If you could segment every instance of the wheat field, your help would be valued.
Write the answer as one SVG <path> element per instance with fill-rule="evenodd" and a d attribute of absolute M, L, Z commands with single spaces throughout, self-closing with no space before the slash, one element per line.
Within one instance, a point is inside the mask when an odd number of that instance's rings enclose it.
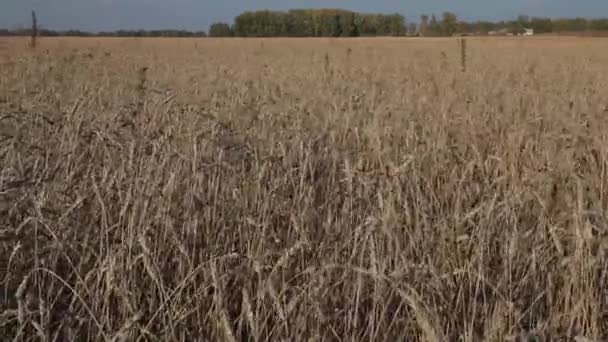
<path fill-rule="evenodd" d="M 457 39 L 108 39 L 41 38 L 35 51 L 27 47 L 28 39 L 0 40 L 0 333 L 14 341 L 483 341 L 600 341 L 608 337 L 608 42 L 603 38 L 469 38 L 464 52 Z"/>

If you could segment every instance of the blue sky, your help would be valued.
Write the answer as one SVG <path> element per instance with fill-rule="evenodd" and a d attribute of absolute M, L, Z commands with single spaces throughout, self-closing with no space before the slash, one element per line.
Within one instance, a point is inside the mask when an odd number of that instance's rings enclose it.
<path fill-rule="evenodd" d="M 156 29 L 169 28 L 195 30 L 206 30 L 211 22 L 218 21 L 232 22 L 233 17 L 245 10 L 329 7 L 349 9 L 359 11 L 389 13 L 398 12 L 409 18 L 418 18 L 421 13 L 440 13 L 445 10 L 451 10 L 464 19 L 510 19 L 521 13 L 554 17 L 571 17 L 575 16 L 594 17 L 608 17 L 608 0 L 409 0 L 325 0 L 222 0 L 218 1 L 206 0 L 0 0 L 0 27 L 6 28 L 27 27 L 31 9 L 36 9 L 41 26 L 53 29 L 111 30 L 118 29 Z"/>

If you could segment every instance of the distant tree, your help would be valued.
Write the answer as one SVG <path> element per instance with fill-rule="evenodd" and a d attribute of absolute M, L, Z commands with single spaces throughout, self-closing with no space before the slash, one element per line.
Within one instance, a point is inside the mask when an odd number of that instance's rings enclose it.
<path fill-rule="evenodd" d="M 421 36 L 427 35 L 426 34 L 429 24 L 429 16 L 425 14 L 423 14 L 422 16 L 421 14 L 421 19 L 419 31 Z"/>
<path fill-rule="evenodd" d="M 412 22 L 411 22 L 407 24 L 407 34 L 410 36 L 414 36 L 418 34 L 419 33 L 418 30 L 416 23 Z"/>
<path fill-rule="evenodd" d="M 533 17 L 530 21 L 529 26 L 533 29 L 535 33 L 548 33 L 553 32 L 553 23 L 551 19 L 549 18 L 543 18 Z"/>
<path fill-rule="evenodd" d="M 443 12 L 441 24 L 441 29 L 440 31 L 442 35 L 447 36 L 451 36 L 458 31 L 458 19 L 457 15 L 451 12 L 447 11 Z"/>
<path fill-rule="evenodd" d="M 355 37 L 359 35 L 357 27 L 355 24 L 355 12 L 351 13 L 344 13 L 341 15 L 339 15 L 339 19 L 341 32 L 341 36 L 346 37 Z"/>
<path fill-rule="evenodd" d="M 316 13 L 316 17 L 318 21 L 318 28 L 316 32 L 318 36 L 327 37 L 337 37 L 341 35 L 340 18 L 336 10 L 326 9 L 328 10 L 321 10 Z"/>
<path fill-rule="evenodd" d="M 378 33 L 378 16 L 373 14 L 359 14 L 357 22 L 359 27 L 359 32 L 361 36 L 376 36 Z"/>
<path fill-rule="evenodd" d="M 383 19 L 386 24 L 386 34 L 392 36 L 404 36 L 406 33 L 406 24 L 404 16 L 400 14 L 396 13 L 395 14 L 383 16 Z"/>
<path fill-rule="evenodd" d="M 608 20 L 607 18 L 603 18 L 601 19 L 593 19 L 589 21 L 588 25 L 590 30 L 599 31 L 608 31 Z"/>
<path fill-rule="evenodd" d="M 521 14 L 517 16 L 517 21 L 522 27 L 526 27 L 529 25 L 530 21 L 530 17 L 526 15 L 522 14 Z"/>
<path fill-rule="evenodd" d="M 287 27 L 287 36 L 303 37 L 315 35 L 313 24 L 313 15 L 311 10 L 299 9 L 288 11 L 286 20 L 289 24 Z"/>
<path fill-rule="evenodd" d="M 352 13 L 350 17 L 350 18 L 349 22 L 352 26 L 350 30 L 350 36 L 352 37 L 356 37 L 360 36 L 359 28 L 358 27 L 356 23 L 356 14 L 354 13 Z"/>
<path fill-rule="evenodd" d="M 339 14 L 335 14 L 331 20 L 334 24 L 330 25 L 331 29 L 331 33 L 329 34 L 330 36 L 337 37 L 342 36 L 343 28 L 343 24 L 341 21 L 341 17 Z"/>
<path fill-rule="evenodd" d="M 208 35 L 214 37 L 242 36 L 247 37 L 275 36 L 296 37 L 313 37 L 393 36 L 414 35 L 429 36 L 452 35 L 456 33 L 486 34 L 491 31 L 505 30 L 515 34 L 522 33 L 525 28 L 532 28 L 537 33 L 560 32 L 577 32 L 589 30 L 598 31 L 608 31 L 608 18 L 587 19 L 583 18 L 569 18 L 553 19 L 521 15 L 510 21 L 475 21 L 471 22 L 461 21 L 453 12 L 442 12 L 441 22 L 435 15 L 421 15 L 419 26 L 414 23 L 408 23 L 401 14 L 360 13 L 341 9 L 294 9 L 287 11 L 272 11 L 266 10 L 244 12 L 236 17 L 233 25 L 221 22 L 213 23 L 208 32 L 200 31 L 195 32 L 183 30 L 127 30 L 109 31 L 94 33 L 77 30 L 55 31 L 37 27 L 38 36 L 73 36 L 128 37 L 204 37 Z M 0 36 L 22 36 L 31 35 L 33 30 L 29 28 L 16 28 L 14 29 L 0 29 Z"/>
<path fill-rule="evenodd" d="M 245 12 L 235 18 L 234 29 L 234 35 L 240 36 L 259 37 L 282 36 L 287 36 L 294 34 L 291 27 L 294 25 L 289 20 L 294 17 L 294 14 L 264 10 L 263 11 L 249 12 L 251 11 Z"/>
<path fill-rule="evenodd" d="M 96 32 L 96 33 L 79 30 L 69 30 L 57 31 L 38 27 L 38 37 L 52 37 L 56 36 L 77 37 L 89 37 L 93 36 L 102 37 L 205 37 L 207 32 L 201 31 L 193 32 L 185 30 L 133 30 L 104 31 Z M 31 29 L 16 29 L 14 30 L 0 29 L 0 36 L 20 36 L 31 35 Z"/>
<path fill-rule="evenodd" d="M 209 36 L 214 37 L 232 37 L 233 35 L 233 31 L 229 24 L 221 22 L 217 22 L 219 23 L 214 23 L 210 25 L 209 32 Z"/>
<path fill-rule="evenodd" d="M 78 30 L 67 30 L 67 31 L 60 32 L 62 36 L 73 37 L 85 37 L 93 35 L 91 33 Z"/>
<path fill-rule="evenodd" d="M 588 29 L 588 24 L 586 18 L 564 18 L 562 19 L 557 19 L 552 21 L 553 25 L 553 30 L 556 32 L 571 32 L 584 31 Z"/>
<path fill-rule="evenodd" d="M 436 36 L 441 34 L 441 27 L 435 15 L 433 14 L 432 14 L 426 31 L 428 35 L 432 36 Z"/>
<path fill-rule="evenodd" d="M 257 31 L 257 27 L 255 27 L 255 16 L 253 12 L 244 12 L 237 16 L 234 21 L 234 35 L 246 37 Z M 214 36 L 213 35 L 210 27 L 209 34 L 210 36 Z"/>
<path fill-rule="evenodd" d="M 458 24 L 457 32 L 469 34 L 473 34 L 474 32 L 474 28 L 473 23 L 471 23 L 464 21 L 459 21 Z"/>

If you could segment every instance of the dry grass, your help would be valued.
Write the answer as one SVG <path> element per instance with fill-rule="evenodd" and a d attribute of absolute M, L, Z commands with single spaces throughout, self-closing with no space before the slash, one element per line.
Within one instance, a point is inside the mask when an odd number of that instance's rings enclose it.
<path fill-rule="evenodd" d="M 0 330 L 17 340 L 224 340 L 228 341 L 329 340 L 495 341 L 520 339 L 527 334 L 540 338 L 608 338 L 608 98 L 608 50 L 603 40 L 539 38 L 535 39 L 467 39 L 467 73 L 461 71 L 460 51 L 456 39 L 251 40 L 121 39 L 41 39 L 36 54 L 27 48 L 27 40 L 12 39 L 0 62 Z"/>

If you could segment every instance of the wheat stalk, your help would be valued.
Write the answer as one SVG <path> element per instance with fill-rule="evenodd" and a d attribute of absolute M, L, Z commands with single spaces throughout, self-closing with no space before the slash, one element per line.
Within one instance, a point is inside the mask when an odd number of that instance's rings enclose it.
<path fill-rule="evenodd" d="M 37 42 L 38 29 L 36 13 L 33 9 L 31 12 L 32 21 L 31 34 L 31 46 L 32 48 L 36 48 Z"/>
<path fill-rule="evenodd" d="M 462 38 L 458 41 L 460 41 L 460 54 L 461 68 L 462 72 L 466 72 L 467 68 L 467 42 L 466 38 Z"/>

